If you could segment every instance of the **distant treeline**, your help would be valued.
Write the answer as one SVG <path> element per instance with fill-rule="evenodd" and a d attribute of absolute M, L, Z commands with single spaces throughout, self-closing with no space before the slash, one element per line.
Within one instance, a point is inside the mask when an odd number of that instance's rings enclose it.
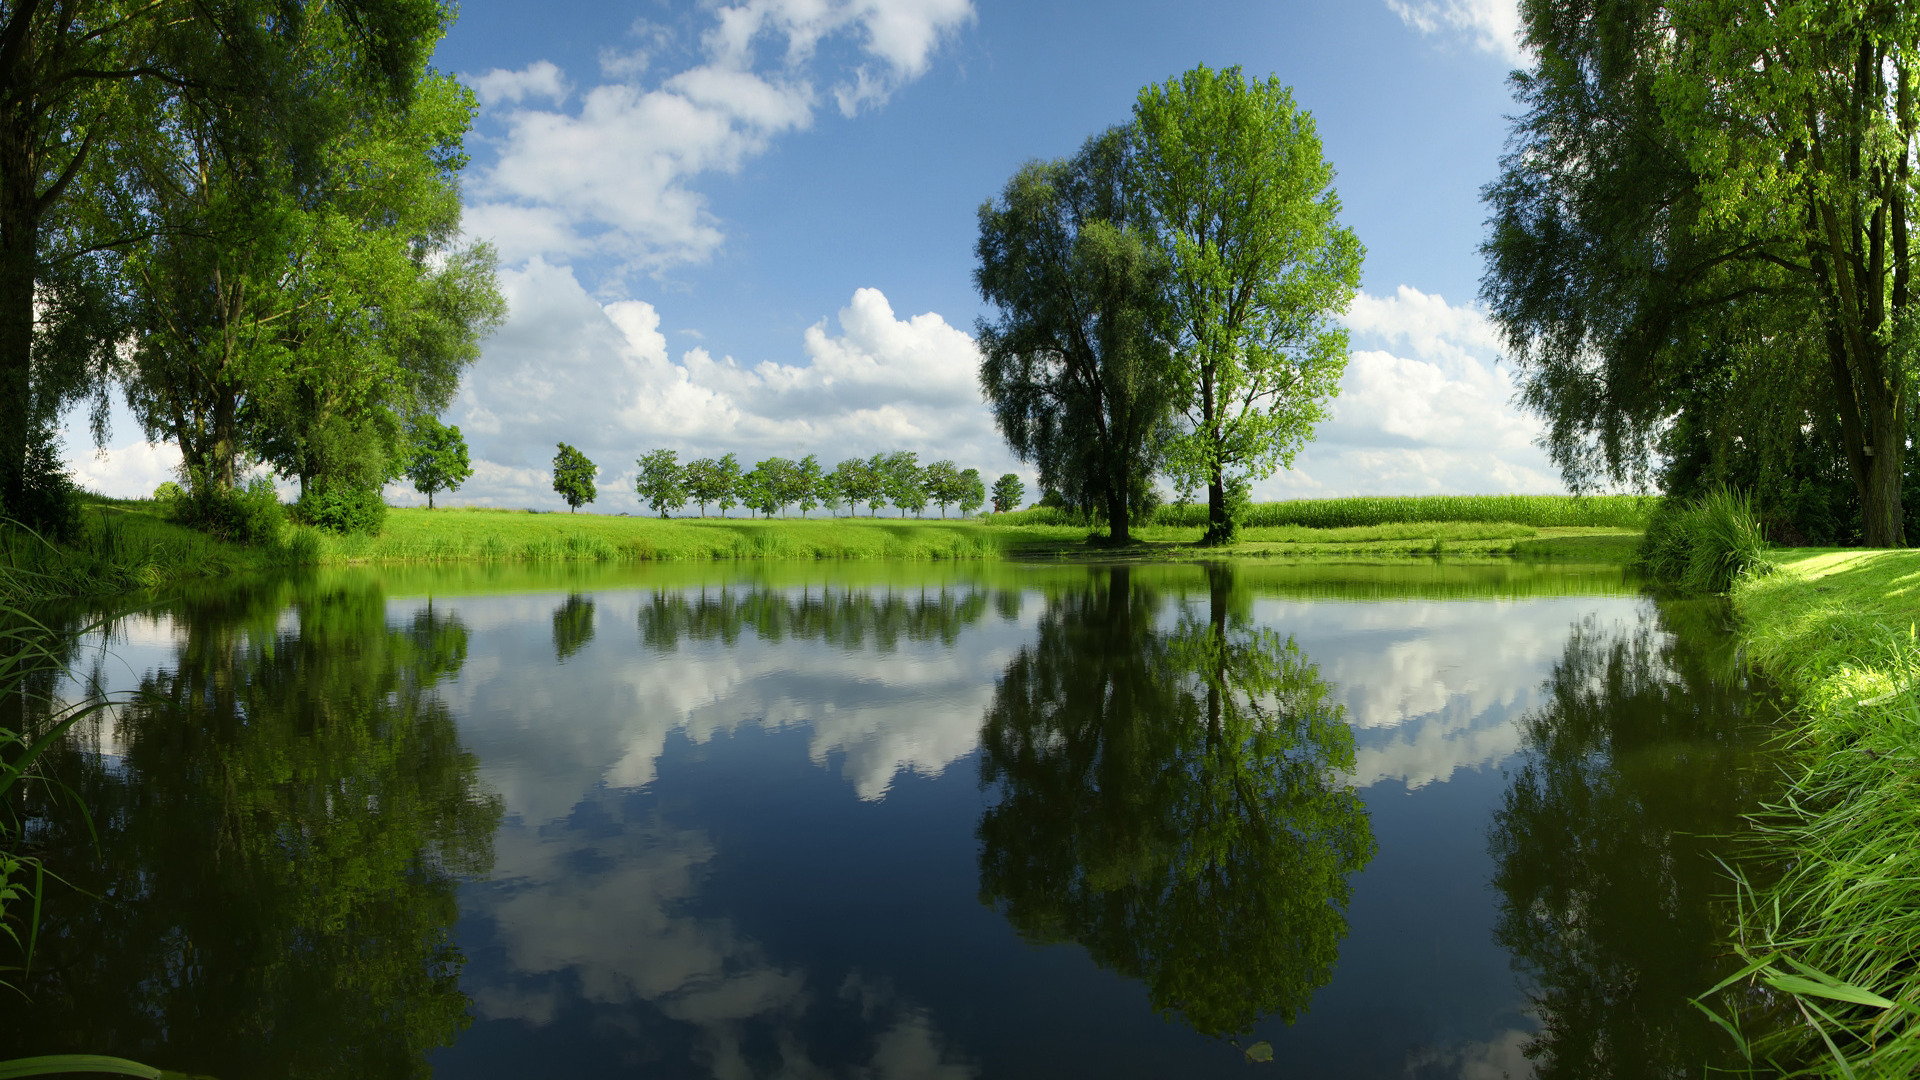
<path fill-rule="evenodd" d="M 723 516 L 736 505 L 769 517 L 795 506 L 803 515 L 818 507 L 855 514 L 863 503 L 872 517 L 887 505 L 920 516 L 930 504 L 939 506 L 943 519 L 951 506 L 968 516 L 987 503 L 989 493 L 978 469 L 964 469 L 945 459 L 921 466 L 915 452 L 904 451 L 843 460 L 829 471 L 811 454 L 796 461 L 772 456 L 745 470 L 734 454 L 679 463 L 677 452 L 660 448 L 637 460 L 636 494 L 662 518 L 694 505 L 703 518 L 711 506 Z M 597 493 L 591 482 L 593 465 L 564 444 L 556 460 L 555 489 L 574 507 L 593 501 Z M 994 484 L 992 496 L 995 511 L 1015 510 L 1026 492 L 1018 475 L 1007 473 Z M 561 468 L 570 450 L 577 460 L 572 469 Z"/>
<path fill-rule="evenodd" d="M 1246 507 L 1241 524 L 1248 527 L 1300 526 L 1322 528 L 1345 528 L 1417 522 L 1507 522 L 1538 527 L 1588 527 L 1643 528 L 1662 499 L 1651 495 L 1572 496 L 1568 495 L 1448 495 L 1440 496 L 1369 496 L 1256 503 Z M 1199 527 L 1208 525 L 1207 507 L 1194 503 L 1175 503 L 1156 507 L 1148 523 L 1153 525 Z M 998 519 L 1004 524 L 1090 524 L 1085 514 L 1044 506 Z"/>

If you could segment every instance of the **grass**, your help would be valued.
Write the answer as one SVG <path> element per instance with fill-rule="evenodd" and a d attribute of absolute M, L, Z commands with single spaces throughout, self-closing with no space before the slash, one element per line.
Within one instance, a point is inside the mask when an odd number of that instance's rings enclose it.
<path fill-rule="evenodd" d="M 1132 547 L 1103 547 L 1085 524 L 1060 523 L 1063 516 L 1047 510 L 966 520 L 878 518 L 659 518 L 534 513 L 491 509 L 394 509 L 380 536 L 341 536 L 306 527 L 289 527 L 275 545 L 235 545 L 171 523 L 153 501 L 88 498 L 80 536 L 58 547 L 20 530 L 0 531 L 0 598 L 19 600 L 177 588 L 190 581 L 306 565 L 497 563 L 635 563 L 791 560 L 938 562 L 1012 558 L 1028 560 L 1129 561 L 1289 557 L 1512 556 L 1565 561 L 1624 562 L 1636 535 L 1623 526 L 1530 524 L 1495 520 L 1427 520 L 1418 516 L 1450 505 L 1488 514 L 1505 505 L 1544 519 L 1594 518 L 1604 500 L 1543 497 L 1480 497 L 1350 500 L 1268 504 L 1255 508 L 1271 520 L 1274 509 L 1358 504 L 1407 510 L 1416 519 L 1330 526 L 1277 522 L 1250 524 L 1232 548 L 1202 548 L 1200 524 L 1154 524 L 1137 529 Z M 1301 516 L 1316 520 L 1340 517 L 1316 511 Z"/>
<path fill-rule="evenodd" d="M 1751 1046 L 1752 1055 L 1800 1076 L 1909 1077 L 1920 1073 L 1920 845 L 1920 669 L 1920 552 L 1803 550 L 1776 554 L 1775 573 L 1737 582 L 1732 595 L 1752 661 L 1784 683 L 1796 702 L 1795 768 L 1787 795 L 1756 819 L 1759 863 L 1777 870 L 1770 880 L 1740 878 L 1739 949 L 1748 959 L 1747 969 L 1704 1001 L 1739 1039 L 1744 1028 L 1775 1028 Z"/>
<path fill-rule="evenodd" d="M 1510 523 L 1537 527 L 1599 527 L 1641 530 L 1661 500 L 1657 496 L 1461 495 L 1457 496 L 1374 496 L 1258 503 L 1250 506 L 1242 527 L 1261 528 L 1296 526 L 1327 529 L 1414 523 Z M 1204 527 L 1207 509 L 1204 504 L 1176 504 L 1157 508 L 1150 525 Z M 1058 510 L 1040 509 L 995 516 L 994 521 L 1010 524 L 1075 524 L 1075 518 Z"/>

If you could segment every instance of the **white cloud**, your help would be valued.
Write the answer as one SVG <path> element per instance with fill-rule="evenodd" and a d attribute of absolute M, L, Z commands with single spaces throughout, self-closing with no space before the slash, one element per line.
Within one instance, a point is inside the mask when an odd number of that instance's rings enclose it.
<path fill-rule="evenodd" d="M 1543 493 L 1565 490 L 1556 471 L 1538 445 L 1542 424 L 1513 405 L 1516 388 L 1509 370 L 1496 359 L 1501 345 L 1495 326 L 1478 306 L 1451 306 L 1444 298 L 1402 284 L 1392 296 L 1357 295 L 1343 320 L 1359 346 L 1350 357 L 1340 396 L 1331 405 L 1332 417 L 1297 458 L 1294 466 L 1255 486 L 1257 498 L 1329 497 L 1356 494 Z"/>
<path fill-rule="evenodd" d="M 1498 56 L 1511 63 L 1524 63 L 1528 58 L 1522 46 L 1520 16 L 1516 0 L 1386 0 L 1386 4 L 1409 27 L 1425 35 L 1456 34 L 1466 38 L 1478 49 Z"/>
<path fill-rule="evenodd" d="M 749 464 L 760 457 L 817 454 L 829 465 L 843 456 L 911 448 L 928 460 L 947 456 L 984 472 L 1013 467 L 977 388 L 978 351 L 970 337 L 934 312 L 898 317 L 880 289 L 860 288 L 837 316 L 838 332 L 824 319 L 804 332 L 800 345 L 806 362 L 745 364 L 696 346 L 672 359 L 656 308 L 639 300 L 600 302 L 590 296 L 571 271 L 536 257 L 523 269 L 501 271 L 501 285 L 510 302 L 511 319 L 487 344 L 451 413 L 476 451 L 476 475 L 453 501 L 510 506 L 555 504 L 544 469 L 560 439 L 576 445 L 602 466 L 600 512 L 639 509 L 629 484 L 633 458 L 657 446 L 676 448 L 686 457 L 738 452 Z"/>
<path fill-rule="evenodd" d="M 572 92 L 559 66 L 543 59 L 518 70 L 495 69 L 470 80 L 476 95 L 484 106 L 493 108 L 517 104 L 527 100 L 544 100 L 556 105 L 563 104 Z"/>
<path fill-rule="evenodd" d="M 476 175 L 466 226 L 469 235 L 494 241 L 508 265 L 533 257 L 610 256 L 627 266 L 649 270 L 708 259 L 724 240 L 723 231 L 692 182 L 708 174 L 735 172 L 780 135 L 810 127 L 819 98 L 815 57 L 822 43 L 842 35 L 857 44 L 858 61 L 838 72 L 830 94 L 849 117 L 926 71 L 940 42 L 974 17 L 971 0 L 752 0 L 714 10 L 714 23 L 702 37 L 703 61 L 646 88 L 633 80 L 649 70 L 662 45 L 657 27 L 635 26 L 649 44 L 635 51 L 604 50 L 601 75 L 614 80 L 588 90 L 573 113 L 560 108 L 573 96 L 561 70 L 544 60 L 517 71 L 495 70 L 470 80 L 486 107 L 486 117 L 504 126 L 495 161 Z M 764 63 L 759 53 L 768 41 L 779 47 L 780 59 Z"/>
<path fill-rule="evenodd" d="M 65 462 L 78 485 L 85 489 L 116 498 L 142 498 L 150 496 L 158 485 L 167 481 L 178 481 L 181 458 L 180 450 L 171 443 L 153 444 L 139 438 L 108 449 L 95 450 L 83 449 L 84 439 L 76 440 L 70 430 L 66 440 L 67 452 Z"/>

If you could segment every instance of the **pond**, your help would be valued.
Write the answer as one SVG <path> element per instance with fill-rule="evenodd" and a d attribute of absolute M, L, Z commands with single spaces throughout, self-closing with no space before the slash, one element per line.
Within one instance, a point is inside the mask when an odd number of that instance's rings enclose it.
<path fill-rule="evenodd" d="M 347 571 L 213 588 L 83 632 L 72 661 L 123 703 L 60 747 L 24 812 L 34 846 L 71 886 L 51 888 L 24 1003 L 0 1027 L 0 1054 L 108 1052 L 210 1077 L 921 1077 L 1307 1075 L 1319 1077 L 1692 1076 L 1729 1059 L 1731 1043 L 1687 1003 L 1724 974 L 1724 839 L 1768 793 L 1772 698 L 1743 671 L 1720 605 L 1652 599 L 1618 568 L 1409 561 L 1374 564 L 1091 565 L 813 564 Z"/>

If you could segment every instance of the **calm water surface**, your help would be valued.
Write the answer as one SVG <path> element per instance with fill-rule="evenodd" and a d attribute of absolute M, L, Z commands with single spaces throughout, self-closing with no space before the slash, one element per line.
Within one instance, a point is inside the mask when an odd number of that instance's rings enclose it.
<path fill-rule="evenodd" d="M 91 1050 L 219 1077 L 914 1077 L 1302 1075 L 1326 1077 L 1697 1076 L 1729 1048 L 1686 1002 L 1720 977 L 1717 842 L 1764 794 L 1771 706 L 1740 672 L 1719 608 L 1640 596 L 1618 570 L 1412 563 L 1387 566 L 691 568 L 342 573 L 221 590 L 123 618 L 84 639 L 75 662 L 129 702 L 55 755 L 50 771 L 92 810 L 97 848 L 70 800 L 41 795 L 24 808 L 43 857 L 98 901 L 55 890 L 24 1005 L 0 1021 L 0 1055 Z M 1275 1063 L 1255 1068 L 1242 1051 L 1264 1040 Z"/>

